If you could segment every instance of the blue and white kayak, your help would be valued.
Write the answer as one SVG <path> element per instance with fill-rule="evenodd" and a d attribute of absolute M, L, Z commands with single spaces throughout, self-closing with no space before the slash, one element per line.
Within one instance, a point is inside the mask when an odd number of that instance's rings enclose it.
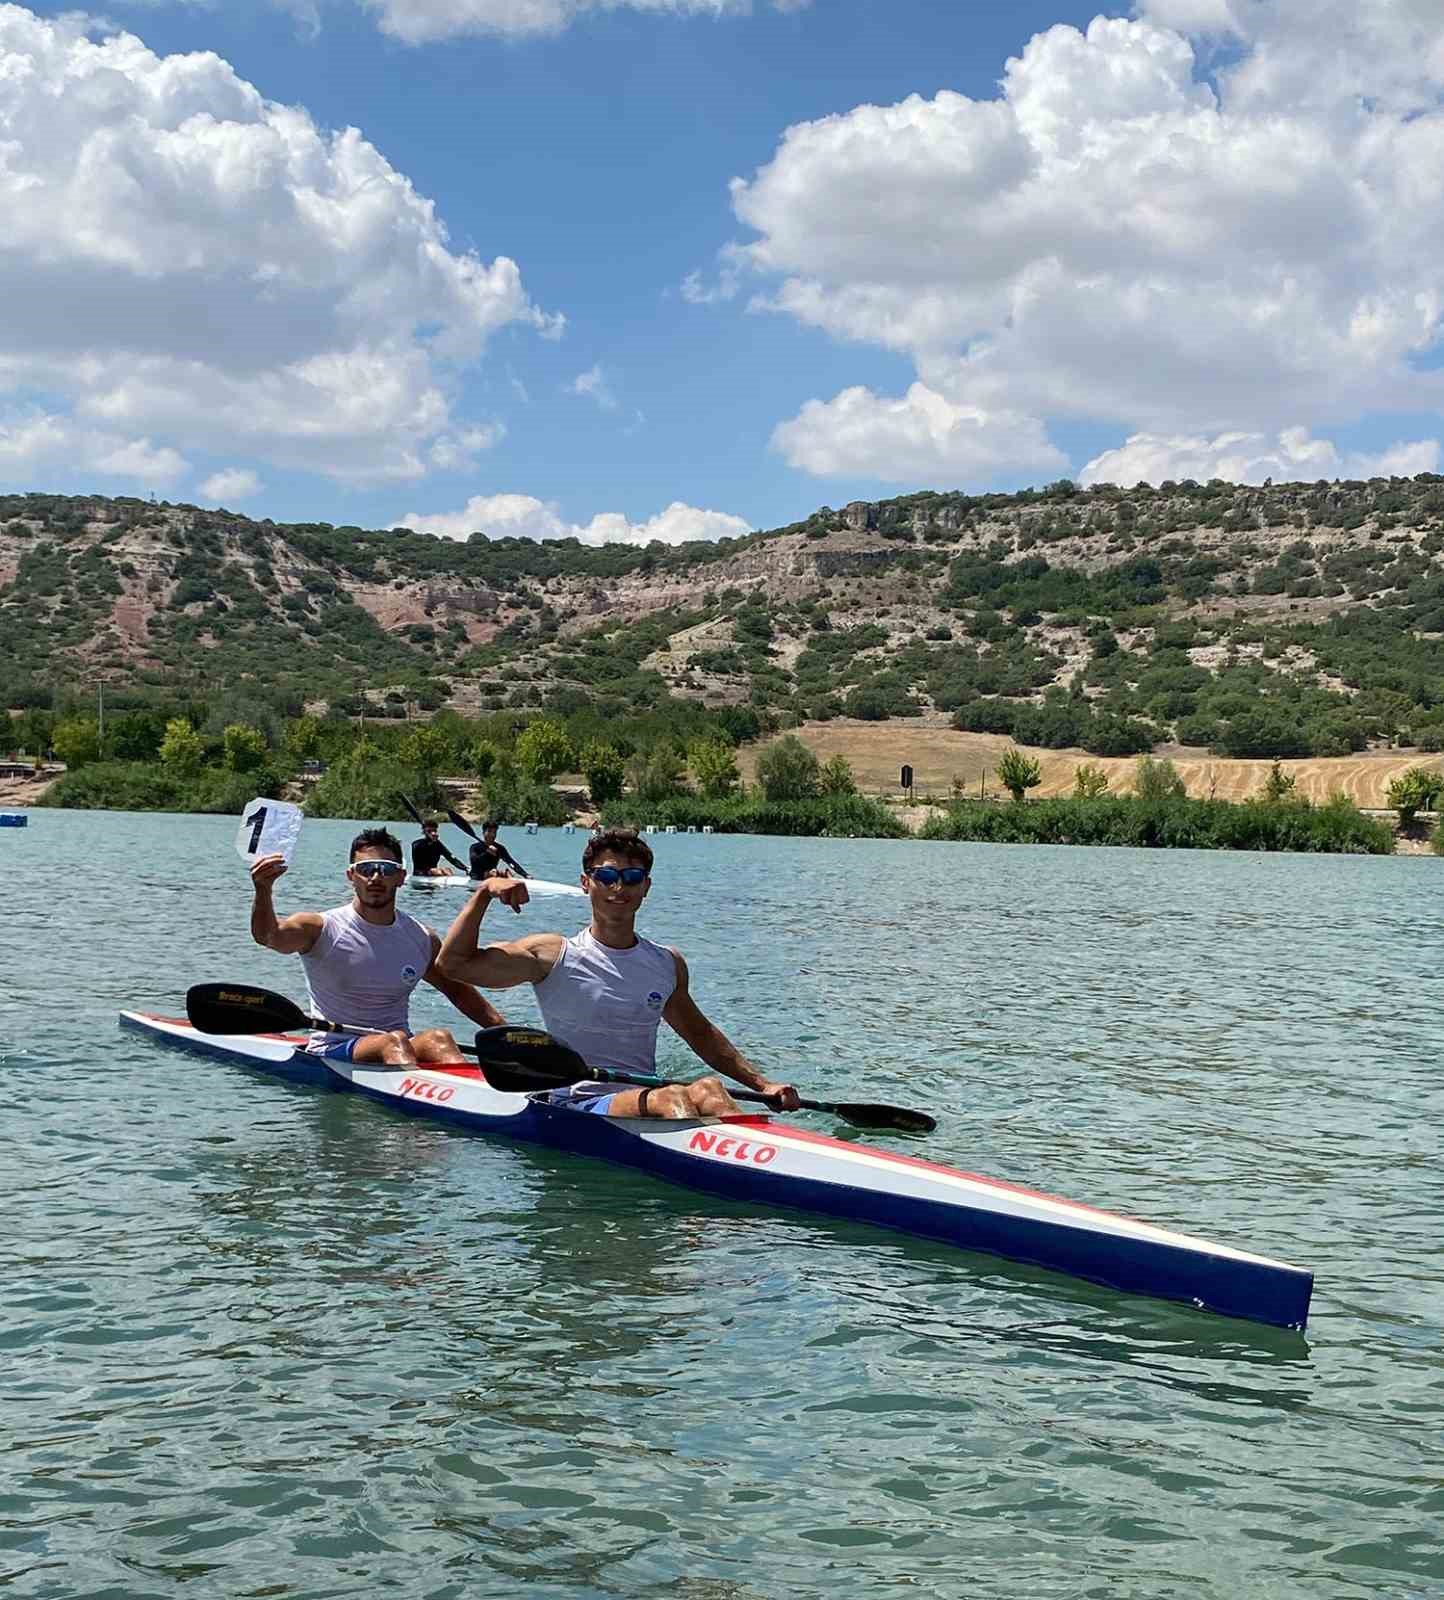
<path fill-rule="evenodd" d="M 28 817 L 26 813 L 20 812 L 0 812 L 0 827 L 14 827 L 19 828 L 28 826 Z"/>
<path fill-rule="evenodd" d="M 460 875 L 422 875 L 409 876 L 408 885 L 414 888 L 448 889 L 457 888 L 476 889 L 479 880 Z M 525 879 L 529 894 L 534 897 L 557 896 L 571 896 L 585 898 L 587 893 L 578 885 L 532 878 Z"/>
<path fill-rule="evenodd" d="M 1312 1273 L 1300 1267 L 924 1160 L 812 1133 L 760 1115 L 690 1121 L 609 1118 L 553 1106 L 542 1097 L 495 1091 L 475 1065 L 430 1066 L 408 1071 L 360 1066 L 305 1054 L 303 1035 L 205 1035 L 183 1020 L 124 1010 L 119 1024 L 166 1045 L 240 1064 L 294 1082 L 359 1092 L 396 1108 L 480 1132 L 609 1160 L 694 1189 L 741 1200 L 862 1222 L 1057 1271 L 1123 1291 L 1185 1302 L 1217 1313 L 1302 1330 L 1312 1293 Z"/>

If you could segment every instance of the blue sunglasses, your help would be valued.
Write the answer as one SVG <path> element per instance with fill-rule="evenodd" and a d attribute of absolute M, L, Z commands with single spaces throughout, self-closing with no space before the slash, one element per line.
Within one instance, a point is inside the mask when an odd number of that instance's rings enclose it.
<path fill-rule="evenodd" d="M 648 869 L 637 866 L 619 868 L 608 866 L 593 868 L 588 874 L 592 881 L 604 887 L 610 888 L 619 883 L 632 887 L 642 884 L 648 876 Z"/>

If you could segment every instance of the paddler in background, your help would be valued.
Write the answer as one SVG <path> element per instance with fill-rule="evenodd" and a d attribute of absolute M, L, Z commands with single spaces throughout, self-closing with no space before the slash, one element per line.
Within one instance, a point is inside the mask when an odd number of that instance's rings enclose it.
<path fill-rule="evenodd" d="M 502 1025 L 505 1019 L 471 984 L 445 976 L 437 962 L 441 941 L 431 928 L 396 908 L 396 894 L 406 877 L 400 842 L 385 828 L 367 828 L 352 841 L 346 875 L 354 893 L 349 903 L 325 912 L 299 912 L 278 918 L 273 901 L 273 885 L 288 870 L 282 854 L 263 855 L 251 867 L 254 895 L 250 930 L 255 943 L 280 953 L 300 955 L 305 970 L 311 1013 L 372 1031 L 356 1034 L 313 1033 L 306 1047 L 308 1053 L 353 1063 L 408 1068 L 423 1062 L 457 1062 L 464 1059 L 449 1029 L 442 1027 L 411 1033 L 408 1006 L 413 989 L 423 980 L 439 990 L 460 1012 L 481 1028 Z"/>
<path fill-rule="evenodd" d="M 459 875 L 468 876 L 468 870 L 466 865 L 446 849 L 439 838 L 439 820 L 432 816 L 422 821 L 423 836 L 411 844 L 412 877 L 443 876 L 449 875 L 439 864 L 443 857 L 454 867 Z"/>
<path fill-rule="evenodd" d="M 517 911 L 528 897 L 524 882 L 495 875 L 479 885 L 443 940 L 438 966 L 451 977 L 495 989 L 532 983 L 545 1028 L 596 1067 L 653 1075 L 659 1023 L 665 1020 L 707 1066 L 772 1099 L 778 1110 L 796 1109 L 799 1097 L 792 1085 L 771 1081 L 704 1015 L 690 993 L 688 967 L 680 952 L 638 936 L 633 924 L 651 886 L 652 850 L 635 832 L 612 828 L 588 839 L 583 854 L 581 884 L 590 897 L 591 925 L 570 939 L 559 933 L 538 933 L 507 943 L 478 945 L 481 920 L 494 898 Z M 739 1107 L 716 1076 L 681 1085 L 618 1089 L 602 1082 L 582 1083 L 551 1092 L 550 1101 L 581 1111 L 621 1117 L 693 1118 L 738 1114 Z"/>
<path fill-rule="evenodd" d="M 512 875 L 525 879 L 529 874 L 497 839 L 498 823 L 489 819 L 482 824 L 482 839 L 472 845 L 469 853 L 470 877 L 478 881 L 498 875 L 503 872 L 503 862 L 509 867 Z"/>

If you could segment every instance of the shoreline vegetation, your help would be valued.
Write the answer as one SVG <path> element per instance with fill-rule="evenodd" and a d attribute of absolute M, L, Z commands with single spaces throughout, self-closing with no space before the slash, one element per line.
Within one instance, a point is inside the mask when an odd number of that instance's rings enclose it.
<path fill-rule="evenodd" d="M 142 730 L 112 722 L 106 743 L 153 739 L 153 754 L 121 760 L 101 751 L 98 727 L 82 717 L 50 730 L 70 769 L 33 802 L 41 807 L 236 814 L 253 795 L 296 794 L 311 817 L 395 817 L 401 794 L 427 810 L 445 808 L 441 773 L 465 773 L 476 813 L 509 825 L 559 826 L 568 822 L 766 835 L 1368 854 L 1394 854 L 1397 831 L 1338 793 L 1319 804 L 1295 793 L 1294 780 L 1276 762 L 1258 794 L 1242 801 L 1190 797 L 1171 760 L 1139 757 L 1127 792 L 1109 792 L 1110 777 L 1090 762 L 1077 767 L 1073 795 L 1030 800 L 1041 780 L 1038 759 L 1012 746 L 996 760 L 996 784 L 1009 798 L 974 799 L 958 783 L 947 803 L 932 802 L 916 829 L 886 800 L 860 793 L 849 763 L 838 755 L 824 763 L 794 734 L 767 743 L 755 758 L 756 782 L 743 782 L 736 757 L 737 744 L 764 731 L 754 713 L 734 707 L 731 719 L 696 711 L 690 741 L 663 727 L 623 729 L 618 743 L 581 739 L 556 719 L 485 718 L 480 724 L 449 714 L 399 730 L 299 718 L 272 736 L 249 724 L 230 724 L 207 738 L 182 716 Z M 1444 795 L 1444 774 L 1421 765 L 1396 778 L 1388 794 L 1407 840 L 1427 833 L 1415 819 Z M 584 780 L 568 800 L 554 780 L 574 771 Z M 1444 854 L 1443 824 L 1431 836 L 1435 853 Z"/>

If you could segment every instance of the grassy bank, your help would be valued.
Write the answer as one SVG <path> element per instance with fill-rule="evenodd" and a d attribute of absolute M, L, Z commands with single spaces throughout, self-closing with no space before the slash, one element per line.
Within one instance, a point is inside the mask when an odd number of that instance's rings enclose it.
<path fill-rule="evenodd" d="M 925 823 L 918 837 L 934 840 L 1326 853 L 1393 854 L 1395 837 L 1389 825 L 1364 816 L 1348 799 L 1334 798 L 1322 805 L 1252 801 L 1240 804 L 1178 797 L 1155 802 L 1129 796 L 1053 799 L 1023 804 L 958 801 Z"/>
<path fill-rule="evenodd" d="M 268 769 L 240 773 L 220 768 L 205 768 L 192 772 L 181 772 L 149 761 L 94 762 L 59 777 L 34 803 L 40 807 L 195 813 L 237 813 L 256 795 L 277 796 L 282 786 L 278 774 Z"/>
<path fill-rule="evenodd" d="M 681 794 L 649 802 L 628 796 L 608 803 L 601 813 L 605 826 L 640 826 L 712 827 L 716 833 L 748 833 L 798 837 L 907 838 L 908 830 L 888 806 L 855 793 L 789 801 L 769 801 L 753 792 L 747 795 L 713 799 Z"/>

